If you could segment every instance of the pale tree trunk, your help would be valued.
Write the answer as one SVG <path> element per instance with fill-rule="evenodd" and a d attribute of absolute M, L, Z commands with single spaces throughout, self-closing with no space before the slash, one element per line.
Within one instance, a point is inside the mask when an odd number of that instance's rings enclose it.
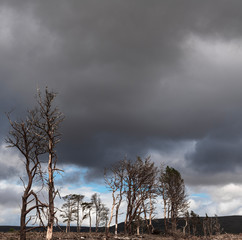
<path fill-rule="evenodd" d="M 183 228 L 183 234 L 186 235 L 186 228 L 188 224 L 187 219 L 185 221 L 186 223 L 184 227 Z"/>
<path fill-rule="evenodd" d="M 152 226 L 152 221 L 153 207 L 152 198 L 151 193 L 149 197 L 150 202 L 150 206 L 149 221 L 149 233 L 152 233 L 154 229 L 153 224 Z"/>
<path fill-rule="evenodd" d="M 162 183 L 162 196 L 163 200 L 164 212 L 164 219 L 165 233 L 167 233 L 167 203 L 165 193 L 165 185 L 166 184 Z M 168 220 L 169 218 L 169 213 L 168 215 Z"/>
<path fill-rule="evenodd" d="M 115 226 L 115 233 L 116 237 L 118 233 L 117 229 L 118 231 L 118 225 L 116 221 Z"/>
<path fill-rule="evenodd" d="M 130 212 L 130 196 L 129 198 L 130 193 L 128 193 L 128 198 L 127 196 L 128 200 L 127 207 L 125 220 L 124 225 L 124 232 L 126 235 L 129 230 L 127 228 L 128 226 L 127 225 Z M 129 189 L 128 191 L 130 191 Z"/>
<path fill-rule="evenodd" d="M 138 223 L 137 230 L 137 234 L 139 237 L 140 233 L 140 227 Z"/>
<path fill-rule="evenodd" d="M 48 171 L 49 177 L 48 181 L 49 193 L 49 209 L 48 224 L 46 238 L 46 240 L 52 240 L 53 235 L 54 217 L 54 195 L 53 197 L 54 192 L 54 188 L 53 171 L 53 158 L 52 154 L 53 150 L 53 143 L 51 139 L 49 141 L 49 154 Z"/>
<path fill-rule="evenodd" d="M 115 234 L 117 237 L 118 231 L 118 217 L 119 207 L 121 202 L 119 201 L 118 205 L 116 207 L 115 223 Z"/>
<path fill-rule="evenodd" d="M 80 223 L 79 216 L 80 206 L 80 202 L 78 199 L 77 204 L 77 232 L 80 232 Z"/>
<path fill-rule="evenodd" d="M 120 189 L 119 198 L 118 205 L 117 203 L 116 209 L 115 224 L 115 234 L 117 237 L 118 231 L 118 218 L 119 208 L 121 204 L 122 200 L 122 191 L 123 185 L 121 185 Z"/>
<path fill-rule="evenodd" d="M 114 193 L 115 195 L 115 191 L 113 190 L 112 194 L 113 202 L 111 210 L 110 217 L 109 221 L 107 225 L 107 231 L 109 234 L 109 229 L 112 221 L 114 209 L 116 203 L 116 199 Z"/>
<path fill-rule="evenodd" d="M 96 211 L 96 227 L 95 232 L 99 231 L 98 230 L 98 217 L 97 208 Z"/>
<path fill-rule="evenodd" d="M 89 209 L 89 220 L 90 226 L 89 231 L 91 234 L 91 211 Z"/>
<path fill-rule="evenodd" d="M 49 228 L 49 225 L 47 229 L 46 239 L 52 239 L 53 232 L 51 228 Z"/>
<path fill-rule="evenodd" d="M 167 221 L 166 217 L 167 215 L 166 203 L 166 199 L 163 199 L 164 203 L 164 219 L 165 231 L 167 234 Z"/>
<path fill-rule="evenodd" d="M 140 220 L 141 210 L 141 206 L 138 211 L 137 222 L 137 234 L 139 237 L 140 233 Z"/>

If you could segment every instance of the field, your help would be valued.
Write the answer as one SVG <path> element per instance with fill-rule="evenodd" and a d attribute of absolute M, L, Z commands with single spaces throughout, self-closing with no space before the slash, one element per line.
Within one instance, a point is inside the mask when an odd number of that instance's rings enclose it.
<path fill-rule="evenodd" d="M 121 240 L 137 240 L 141 239 L 148 240 L 165 240 L 182 239 L 197 240 L 201 239 L 205 240 L 220 240 L 218 239 L 233 240 L 242 239 L 242 216 L 226 216 L 218 218 L 221 225 L 222 231 L 222 235 L 213 236 L 209 238 L 201 237 L 196 237 L 192 236 L 184 238 L 182 231 L 182 226 L 184 226 L 184 223 L 182 219 L 178 222 L 178 226 L 177 237 L 164 237 L 163 232 L 164 234 L 164 219 L 159 219 L 153 220 L 153 224 L 156 229 L 160 230 L 161 234 L 159 235 L 153 235 L 143 234 L 139 236 L 134 235 L 132 236 L 123 236 L 124 223 L 120 223 L 118 227 L 120 231 L 116 239 L 113 233 L 114 229 L 113 225 L 110 229 L 109 237 L 106 237 L 104 231 L 106 230 L 103 228 L 99 228 L 99 232 L 95 234 L 95 228 L 92 228 L 93 233 L 89 233 L 89 227 L 81 227 L 81 233 L 76 233 L 76 227 L 74 226 L 71 227 L 71 233 L 65 233 L 65 226 L 61 226 L 60 228 L 54 228 L 54 236 L 53 240 L 69 240 L 85 239 L 88 240 L 114 240 L 112 239 Z M 18 240 L 19 238 L 18 234 L 19 226 L 0 226 L 0 240 Z M 45 240 L 45 233 L 43 228 L 40 232 L 31 232 L 27 233 L 27 240 Z M 198 235 L 203 236 L 202 226 L 202 222 L 203 218 L 201 216 L 197 230 Z"/>
<path fill-rule="evenodd" d="M 178 240 L 180 239 L 197 240 L 201 239 L 206 240 L 217 240 L 221 239 L 228 240 L 237 240 L 242 239 L 242 234 L 237 235 L 235 234 L 224 234 L 216 236 L 206 237 L 208 238 L 202 237 L 196 237 L 192 236 L 188 237 L 185 238 L 181 236 L 173 237 L 165 237 L 157 235 L 146 235 L 148 234 L 137 236 L 129 236 L 119 235 L 115 239 L 115 236 L 111 234 L 107 237 L 102 233 L 71 233 L 55 232 L 54 235 L 53 240 L 77 240 L 81 239 L 90 240 L 143 240 L 141 239 L 148 240 Z M 0 232 L 0 239 L 3 240 L 17 240 L 19 239 L 18 232 L 6 233 Z M 27 240 L 44 240 L 45 238 L 45 233 L 41 232 L 31 232 L 27 234 Z"/>

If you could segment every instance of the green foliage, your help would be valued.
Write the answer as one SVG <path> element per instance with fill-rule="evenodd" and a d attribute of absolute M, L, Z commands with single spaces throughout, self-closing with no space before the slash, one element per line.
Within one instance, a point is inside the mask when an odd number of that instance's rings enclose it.
<path fill-rule="evenodd" d="M 182 215 L 187 211 L 189 203 L 188 204 L 187 196 L 185 191 L 185 187 L 184 180 L 183 180 L 179 171 L 173 168 L 168 166 L 165 168 L 161 165 L 159 180 L 159 191 L 160 195 L 162 195 L 164 206 L 164 214 L 165 228 L 167 231 L 166 217 L 168 214 L 168 219 L 170 215 L 172 226 L 172 230 L 173 234 L 176 230 L 177 224 L 177 219 L 182 213 Z"/>
<path fill-rule="evenodd" d="M 17 231 L 13 228 L 9 228 L 8 232 L 14 232 Z"/>

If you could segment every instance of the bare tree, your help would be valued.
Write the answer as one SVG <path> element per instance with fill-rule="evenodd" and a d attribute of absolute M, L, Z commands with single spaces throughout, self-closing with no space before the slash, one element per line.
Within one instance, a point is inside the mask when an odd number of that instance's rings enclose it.
<path fill-rule="evenodd" d="M 116 175 L 117 175 L 119 184 L 117 197 L 117 201 L 115 211 L 115 234 L 117 237 L 118 229 L 118 224 L 119 210 L 123 199 L 124 189 L 124 185 L 125 167 L 125 159 L 119 162 L 119 166 L 114 170 Z"/>
<path fill-rule="evenodd" d="M 124 183 L 125 195 L 127 203 L 127 208 L 125 222 L 125 232 L 132 233 L 132 224 L 137 218 L 137 216 L 143 213 L 143 203 L 149 198 L 149 194 L 155 189 L 153 184 L 156 177 L 156 170 L 152 161 L 151 163 L 150 156 L 143 161 L 139 156 L 137 159 L 133 164 L 131 161 L 126 161 L 125 167 L 126 173 L 124 179 Z"/>
<path fill-rule="evenodd" d="M 154 182 L 154 188 L 150 193 L 149 191 L 148 209 L 149 216 L 148 231 L 149 233 L 153 233 L 154 229 L 154 227 L 152 223 L 152 221 L 154 218 L 155 205 L 155 201 L 157 196 L 157 191 L 154 190 L 158 188 L 157 187 L 155 180 L 153 178 Z"/>
<path fill-rule="evenodd" d="M 33 125 L 29 114 L 28 113 L 26 120 L 12 121 L 7 114 L 11 128 L 9 132 L 9 135 L 6 140 L 8 147 L 15 147 L 24 157 L 23 161 L 25 168 L 26 176 L 20 178 L 24 187 L 24 192 L 22 196 L 22 201 L 20 223 L 20 240 L 26 240 L 26 232 L 31 229 L 26 229 L 27 224 L 31 222 L 35 217 L 35 223 L 38 218 L 43 227 L 43 222 L 41 217 L 41 213 L 46 204 L 42 203 L 39 198 L 37 194 L 33 189 L 33 185 L 38 179 L 42 181 L 42 172 L 40 163 L 39 159 L 40 155 L 44 154 L 45 150 L 42 139 L 36 136 L 33 131 Z M 35 214 L 29 215 L 35 210 Z"/>
<path fill-rule="evenodd" d="M 110 169 L 105 169 L 104 176 L 106 186 L 112 193 L 112 201 L 113 199 L 110 216 L 107 226 L 107 232 L 109 232 L 109 230 L 114 214 L 114 210 L 115 212 L 115 235 L 117 235 L 118 225 L 118 221 L 119 209 L 122 201 L 123 193 L 123 186 L 124 174 L 125 170 L 124 163 L 125 160 L 120 160 L 117 164 L 113 165 Z"/>
<path fill-rule="evenodd" d="M 118 179 L 116 175 L 117 174 L 112 175 L 109 177 L 107 177 L 106 168 L 104 174 L 105 183 L 107 188 L 112 191 L 112 201 L 113 199 L 111 210 L 109 221 L 107 225 L 107 232 L 109 232 L 110 224 L 111 224 L 114 212 L 114 208 L 115 208 L 118 196 L 116 193 L 118 189 L 119 186 L 117 181 Z"/>
<path fill-rule="evenodd" d="M 167 225 L 167 221 L 168 205 L 167 186 L 167 184 L 165 180 L 165 169 L 164 164 L 161 164 L 159 171 L 159 184 L 157 190 L 158 188 L 158 192 L 162 197 L 163 204 L 164 220 L 165 232 L 166 234 L 168 229 Z"/>
<path fill-rule="evenodd" d="M 75 208 L 75 217 L 77 225 L 77 232 L 80 232 L 80 226 L 82 222 L 84 219 L 85 215 L 83 209 L 83 203 L 84 195 L 74 194 L 72 194 L 71 198 L 73 201 Z M 80 213 L 81 211 L 81 215 L 80 217 Z"/>
<path fill-rule="evenodd" d="M 54 173 L 61 170 L 56 168 L 57 159 L 56 150 L 56 146 L 60 141 L 61 135 L 59 131 L 60 124 L 64 119 L 63 114 L 55 107 L 53 105 L 56 95 L 53 91 L 49 91 L 46 87 L 45 92 L 43 98 L 39 90 L 37 98 L 38 106 L 33 113 L 33 117 L 32 119 L 35 130 L 35 134 L 42 139 L 44 139 L 46 144 L 46 150 L 48 154 L 48 177 L 47 181 L 48 185 L 48 221 L 46 239 L 51 240 L 53 235 L 53 229 L 55 218 L 55 213 L 54 200 L 58 192 L 55 190 L 54 181 Z"/>
<path fill-rule="evenodd" d="M 222 230 L 218 220 L 218 218 L 216 214 L 215 215 L 214 219 L 213 217 L 208 217 L 207 213 L 206 216 L 203 220 L 203 226 L 204 236 L 206 237 L 208 235 L 210 236 L 214 234 L 218 235 L 221 234 Z"/>
<path fill-rule="evenodd" d="M 109 208 L 107 207 L 103 204 L 101 205 L 100 216 L 100 225 L 103 226 L 104 224 L 105 228 L 105 232 L 107 233 L 107 229 L 109 217 L 108 218 L 109 212 Z"/>
<path fill-rule="evenodd" d="M 95 209 L 95 213 L 96 221 L 95 226 L 96 224 L 96 233 L 98 230 L 98 226 L 99 228 L 101 214 L 102 206 L 100 196 L 99 197 L 97 193 L 94 193 L 91 197 L 91 202 L 92 202 Z"/>
<path fill-rule="evenodd" d="M 186 235 L 186 232 L 189 236 L 190 234 L 190 215 L 188 211 L 187 210 L 184 214 L 185 226 L 183 228 L 183 234 Z M 186 230 L 187 229 L 189 230 Z"/>
<path fill-rule="evenodd" d="M 72 197 L 72 194 L 70 194 L 63 197 L 62 198 L 65 202 L 62 206 L 61 214 L 60 216 L 65 220 L 62 222 L 66 222 L 67 223 L 66 228 L 66 232 L 70 232 L 70 223 L 74 220 L 74 216 L 73 216 L 76 211 L 75 206 L 75 204 Z"/>
<path fill-rule="evenodd" d="M 82 203 L 83 209 L 85 212 L 88 212 L 84 215 L 86 219 L 86 216 L 90 217 L 89 218 L 89 232 L 91 233 L 92 230 L 91 227 L 92 222 L 91 213 L 93 207 L 93 203 L 91 202 L 84 202 Z"/>

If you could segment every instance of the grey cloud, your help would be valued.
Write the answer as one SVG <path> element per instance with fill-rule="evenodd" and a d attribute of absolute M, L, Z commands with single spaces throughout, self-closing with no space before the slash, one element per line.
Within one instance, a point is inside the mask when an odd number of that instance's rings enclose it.
<path fill-rule="evenodd" d="M 0 205 L 2 205 L 8 207 L 13 207 L 13 206 L 17 207 L 19 203 L 20 198 L 20 194 L 15 192 L 15 191 L 12 190 L 14 189 L 0 189 Z"/>
<path fill-rule="evenodd" d="M 17 175 L 18 177 L 18 173 L 19 173 L 17 169 L 14 167 L 6 166 L 3 164 L 1 164 L 0 173 L 0 180 L 9 179 L 7 180 L 11 179 L 16 178 Z M 6 161 L 8 160 L 7 158 Z"/>
<path fill-rule="evenodd" d="M 236 181 L 236 175 L 238 174 L 241 167 L 242 159 L 242 138 L 241 131 L 242 127 L 241 120 L 241 116 L 239 112 L 237 112 L 232 115 L 227 116 L 226 121 L 224 121 L 222 125 L 217 125 L 203 138 L 198 139 L 194 150 L 186 154 L 187 161 L 191 168 L 202 173 L 206 175 L 215 175 L 218 173 L 229 173 L 234 174 L 235 183 Z"/>
<path fill-rule="evenodd" d="M 241 39 L 241 13 L 242 1 L 227 1 L 223 0 L 207 1 L 166 1 L 155 0 L 128 1 L 98 0 L 78 1 L 49 1 L 48 3 L 38 0 L 29 1 L 2 1 L 0 7 L 5 10 L 1 12 L 12 41 L 0 43 L 0 67 L 1 85 L 0 94 L 1 98 L 0 109 L 2 113 L 16 106 L 17 114 L 34 105 L 34 96 L 36 87 L 43 88 L 47 85 L 58 92 L 57 104 L 67 117 L 62 127 L 63 139 L 59 148 L 59 158 L 62 163 L 73 163 L 90 168 L 97 173 L 104 167 L 121 158 L 126 154 L 132 158 L 138 155 L 145 155 L 152 149 L 159 151 L 167 151 L 177 146 L 184 140 L 197 140 L 196 151 L 186 156 L 191 167 L 191 171 L 201 166 L 201 170 L 213 169 L 214 171 L 235 170 L 227 164 L 228 159 L 240 167 L 241 146 L 239 128 L 235 131 L 230 127 L 241 119 L 240 108 L 242 96 L 241 68 L 234 70 L 218 69 L 210 65 L 200 56 L 191 57 L 194 50 L 188 47 L 184 48 L 185 41 L 192 35 L 208 40 L 228 41 Z M 6 132 L 6 119 L 2 118 L 0 132 L 3 136 Z M 234 144 L 230 145 L 230 138 Z"/>

